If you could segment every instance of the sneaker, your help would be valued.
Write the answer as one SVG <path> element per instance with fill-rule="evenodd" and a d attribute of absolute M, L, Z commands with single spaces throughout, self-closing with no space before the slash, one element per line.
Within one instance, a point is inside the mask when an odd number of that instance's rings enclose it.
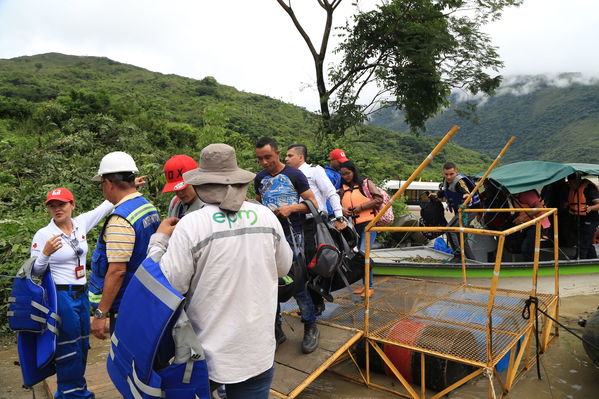
<path fill-rule="evenodd" d="M 319 340 L 319 331 L 316 323 L 304 324 L 304 334 L 301 347 L 303 353 L 307 354 L 311 353 L 317 348 Z"/>
<path fill-rule="evenodd" d="M 275 324 L 275 336 L 276 346 L 277 350 L 279 346 L 280 345 L 286 341 L 286 336 L 282 329 L 282 326 L 279 324 Z"/>
<path fill-rule="evenodd" d="M 360 295 L 364 293 L 365 289 L 365 287 L 363 286 L 358 288 L 353 291 L 354 294 L 360 294 Z"/>

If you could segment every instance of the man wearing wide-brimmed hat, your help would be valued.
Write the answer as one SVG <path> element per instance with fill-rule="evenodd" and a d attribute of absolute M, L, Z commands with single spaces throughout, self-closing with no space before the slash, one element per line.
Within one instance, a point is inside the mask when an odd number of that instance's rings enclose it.
<path fill-rule="evenodd" d="M 253 397 L 268 399 L 270 384 L 272 380 L 275 345 L 273 326 L 277 304 L 278 277 L 286 276 L 291 264 L 292 252 L 277 218 L 267 207 L 245 201 L 248 185 L 255 175 L 238 167 L 234 148 L 224 144 L 212 144 L 201 150 L 199 168 L 183 173 L 184 182 L 193 186 L 201 200 L 206 204 L 202 209 L 189 213 L 181 220 L 174 218 L 166 219 L 151 240 L 148 255 L 155 259 L 163 253 L 160 263 L 161 269 L 174 288 L 186 295 L 186 310 L 206 355 L 210 380 L 215 383 L 224 384 L 229 399 Z"/>

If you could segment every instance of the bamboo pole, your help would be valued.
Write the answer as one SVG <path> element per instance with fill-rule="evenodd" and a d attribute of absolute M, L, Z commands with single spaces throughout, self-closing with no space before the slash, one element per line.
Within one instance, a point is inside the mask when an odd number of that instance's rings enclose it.
<path fill-rule="evenodd" d="M 431 152 L 415 171 L 411 175 L 391 198 L 391 199 L 378 213 L 372 221 L 366 226 L 365 230 L 368 231 L 373 227 L 392 204 L 405 192 L 407 188 L 424 169 L 443 147 L 455 134 L 459 130 L 458 126 L 454 125 L 439 142 Z"/>
<path fill-rule="evenodd" d="M 400 382 L 407 391 L 411 394 L 413 399 L 420 399 L 420 397 L 413 388 L 410 384 L 403 376 L 396 367 L 390 360 L 384 352 L 376 343 L 376 342 L 368 340 L 368 343 L 372 346 L 395 376 Z"/>
<path fill-rule="evenodd" d="M 547 208 L 550 210 L 540 215 L 539 215 L 532 219 L 526 222 L 513 227 L 509 229 L 503 231 L 502 234 L 506 236 L 520 230 L 522 230 L 539 222 L 546 217 L 548 217 L 555 213 L 558 210 L 555 208 Z M 540 210 L 540 208 L 522 208 L 517 211 L 536 211 Z"/>
<path fill-rule="evenodd" d="M 559 319 L 559 241 L 558 218 L 558 214 L 556 211 L 553 215 L 554 239 L 554 268 L 555 272 L 554 276 L 555 289 L 554 293 L 557 298 L 556 305 L 556 319 L 560 320 Z M 558 336 L 559 334 L 559 326 L 555 323 L 555 335 Z"/>
<path fill-rule="evenodd" d="M 511 145 L 515 139 L 515 136 L 512 136 L 508 141 L 492 163 L 486 171 L 482 177 L 477 183 L 471 193 L 469 193 L 462 204 L 462 207 L 466 207 L 469 202 L 470 202 L 472 197 L 478 190 L 482 185 L 490 173 L 498 163 L 507 150 Z"/>
<path fill-rule="evenodd" d="M 511 388 L 522 360 L 524 354 L 527 350 L 530 340 L 532 333 L 532 328 L 529 328 L 524 337 L 525 337 L 519 350 L 514 363 L 508 370 L 505 384 L 505 388 L 508 393 Z"/>
<path fill-rule="evenodd" d="M 533 268 L 532 285 L 531 296 L 536 297 L 537 291 L 538 276 L 538 272 L 540 253 L 540 244 L 541 228 L 541 224 L 539 220 L 535 225 L 535 236 Z M 537 305 L 535 305 L 535 313 Z M 532 309 L 531 314 L 532 316 Z"/>
<path fill-rule="evenodd" d="M 420 354 L 421 372 L 421 395 L 422 399 L 426 399 L 426 385 L 425 374 L 426 376 L 425 369 L 426 365 L 425 360 L 425 354 L 421 352 Z"/>
<path fill-rule="evenodd" d="M 446 394 L 450 392 L 476 377 L 481 374 L 484 370 L 483 368 L 478 368 L 477 370 L 459 380 L 443 390 L 435 394 L 431 399 L 437 399 L 442 397 Z"/>
<path fill-rule="evenodd" d="M 342 346 L 311 374 L 298 386 L 289 393 L 288 398 L 291 399 L 295 398 L 298 395 L 311 383 L 321 374 L 340 356 L 346 351 L 356 342 L 362 337 L 362 333 L 360 332 L 356 334 Z"/>
<path fill-rule="evenodd" d="M 505 236 L 500 236 L 498 241 L 496 259 L 492 278 L 487 307 L 487 365 L 492 368 L 492 312 L 499 279 L 501 265 L 505 240 Z"/>
<path fill-rule="evenodd" d="M 399 226 L 395 227 L 374 227 L 369 230 L 372 231 L 395 231 L 399 232 L 404 231 L 408 231 L 412 232 L 414 231 L 447 232 L 453 232 L 458 233 L 462 231 L 466 233 L 479 234 L 483 235 L 496 236 L 504 235 L 502 231 L 491 230 L 470 228 L 450 227 L 445 226 L 445 227 L 436 226 L 428 227 L 418 227 L 404 226 L 400 227 Z"/>
<path fill-rule="evenodd" d="M 463 215 L 462 208 L 458 208 L 458 219 L 460 231 L 459 235 L 460 239 L 461 261 L 462 275 L 462 281 L 465 286 L 467 283 L 466 263 L 465 250 L 465 242 L 464 229 L 462 217 Z"/>
<path fill-rule="evenodd" d="M 369 336 L 369 320 L 370 298 L 370 250 L 371 252 L 370 243 L 370 236 L 371 232 L 365 229 L 365 264 L 364 287 L 365 300 L 364 301 L 364 332 L 367 337 Z M 370 384 L 370 377 L 369 346 L 367 343 L 365 346 L 366 376 L 366 380 L 367 384 Z"/>

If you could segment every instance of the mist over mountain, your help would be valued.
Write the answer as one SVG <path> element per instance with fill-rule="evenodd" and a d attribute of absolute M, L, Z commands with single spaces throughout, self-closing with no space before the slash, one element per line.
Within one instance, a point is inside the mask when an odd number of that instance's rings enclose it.
<path fill-rule="evenodd" d="M 455 142 L 467 148 L 492 156 L 496 156 L 510 136 L 514 135 L 517 139 L 505 156 L 507 161 L 540 160 L 562 162 L 599 162 L 599 79 L 578 73 L 564 73 L 555 75 L 517 75 L 504 77 L 502 85 L 493 97 L 468 97 L 459 92 L 452 95 L 452 105 L 446 111 L 429 121 L 423 135 L 439 136 L 445 127 L 454 124 L 461 126 L 460 132 L 453 138 Z M 386 109 L 378 112 L 371 119 L 370 123 L 396 131 L 404 131 L 408 129 L 400 112 Z M 476 118 L 471 120 L 458 116 L 454 109 L 463 109 L 470 103 L 477 104 Z"/>

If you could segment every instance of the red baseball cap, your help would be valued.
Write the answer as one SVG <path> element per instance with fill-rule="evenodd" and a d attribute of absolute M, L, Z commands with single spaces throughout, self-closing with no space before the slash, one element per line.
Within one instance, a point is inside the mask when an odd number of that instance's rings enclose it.
<path fill-rule="evenodd" d="M 341 149 L 335 149 L 331 151 L 330 156 L 330 160 L 337 160 L 341 163 L 347 162 L 349 160 L 346 156 L 344 151 Z"/>
<path fill-rule="evenodd" d="M 187 186 L 183 179 L 183 174 L 188 171 L 198 168 L 197 162 L 187 155 L 175 155 L 167 161 L 163 168 L 167 182 L 162 191 L 163 192 L 179 191 Z"/>
<path fill-rule="evenodd" d="M 56 188 L 47 193 L 47 197 L 45 203 L 46 206 L 50 201 L 55 200 L 63 202 L 69 202 L 74 201 L 74 197 L 72 193 L 68 189 L 64 188 Z"/>

